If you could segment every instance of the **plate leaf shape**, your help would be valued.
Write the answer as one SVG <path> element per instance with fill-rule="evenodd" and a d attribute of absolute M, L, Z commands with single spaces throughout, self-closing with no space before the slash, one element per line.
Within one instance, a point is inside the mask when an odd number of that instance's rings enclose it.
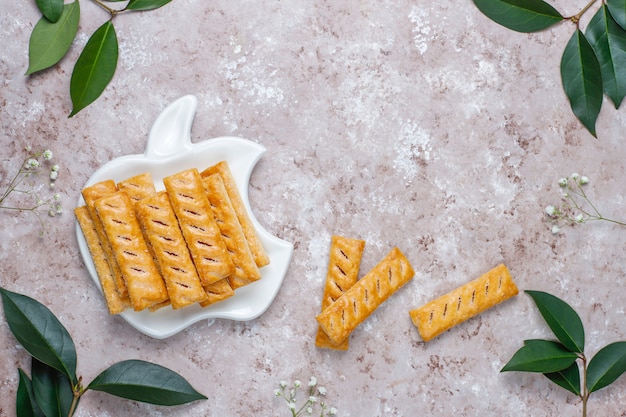
<path fill-rule="evenodd" d="M 116 69 L 118 57 L 118 42 L 113 23 L 109 19 L 93 33 L 85 46 L 74 67 L 70 83 L 70 92 L 73 108 L 69 116 L 73 116 L 97 99 L 102 93 L 113 77 Z"/>
<path fill-rule="evenodd" d="M 590 393 L 605 387 L 613 382 L 623 374 L 626 370 L 626 341 L 612 343 L 606 346 L 596 353 L 588 364 L 587 373 L 587 388 Z"/>
<path fill-rule="evenodd" d="M 626 30 L 626 0 L 607 0 L 606 4 L 611 14 L 614 19 L 622 28 Z"/>
<path fill-rule="evenodd" d="M 560 66 L 562 83 L 574 114 L 594 137 L 596 137 L 595 124 L 601 108 L 603 96 L 602 77 L 600 65 L 592 47 L 581 31 L 577 29 L 568 42 L 563 53 Z"/>
<path fill-rule="evenodd" d="M 141 11 L 152 10 L 159 8 L 165 5 L 172 0 L 130 0 L 126 7 L 127 10 Z"/>
<path fill-rule="evenodd" d="M 57 22 L 61 16 L 64 6 L 64 0 L 36 0 L 37 6 L 45 18 L 52 23 Z"/>
<path fill-rule="evenodd" d="M 580 372 L 577 362 L 573 362 L 569 367 L 557 372 L 543 374 L 549 379 L 556 384 L 578 396 L 581 394 Z"/>
<path fill-rule="evenodd" d="M 173 406 L 208 398 L 198 392 L 180 375 L 162 366 L 141 360 L 128 360 L 114 364 L 99 375 L 88 385 L 87 389 L 106 392 L 119 397 L 152 404 Z"/>
<path fill-rule="evenodd" d="M 73 399 L 73 390 L 69 380 L 66 376 L 55 369 L 33 358 L 31 372 L 34 396 L 38 405 L 46 417 L 69 417 Z"/>
<path fill-rule="evenodd" d="M 75 384 L 77 380 L 76 375 L 77 357 L 74 342 L 65 328 L 49 309 L 37 301 L 24 295 L 12 292 L 0 287 L 0 293 L 3 303 L 4 311 L 8 325 L 13 334 L 26 351 L 36 359 L 59 371 Z"/>
<path fill-rule="evenodd" d="M 59 19 L 53 24 L 43 16 L 38 22 L 33 29 L 29 42 L 29 66 L 26 72 L 26 76 L 50 67 L 59 62 L 67 52 L 75 39 L 79 24 L 80 16 L 80 8 L 78 0 L 63 6 L 62 13 Z"/>
<path fill-rule="evenodd" d="M 584 353 L 585 336 L 583 324 L 578 314 L 566 303 L 557 297 L 548 293 L 539 291 L 526 290 L 525 292 L 533 299 L 545 321 L 558 339 L 570 352 Z"/>
<path fill-rule="evenodd" d="M 549 4 L 541 0 L 474 0 L 475 5 L 482 13 L 495 22 L 503 26 L 518 32 L 528 33 L 540 31 L 564 20 L 564 17 L 553 7 Z"/>
<path fill-rule="evenodd" d="M 16 397 L 16 417 L 45 417 L 38 405 L 35 399 L 33 389 L 32 382 L 23 370 L 19 368 L 19 380 Z"/>
<path fill-rule="evenodd" d="M 604 92 L 612 101 L 617 109 L 626 95 L 626 31 L 616 23 L 611 15 L 607 6 L 603 5 L 596 13 L 590 21 L 585 34 L 595 52 L 600 65 Z"/>
<path fill-rule="evenodd" d="M 524 342 L 524 346 L 517 351 L 509 361 L 502 369 L 501 372 L 514 371 L 530 372 L 551 373 L 560 371 L 569 367 L 575 362 L 578 357 L 576 353 L 570 351 L 558 342 L 545 340 L 533 339 Z"/>

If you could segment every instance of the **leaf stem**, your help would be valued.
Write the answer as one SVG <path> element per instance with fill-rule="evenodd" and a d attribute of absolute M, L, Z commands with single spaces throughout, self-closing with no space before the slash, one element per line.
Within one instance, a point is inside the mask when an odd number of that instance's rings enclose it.
<path fill-rule="evenodd" d="M 583 381 L 582 382 L 582 390 L 581 394 L 582 404 L 582 417 L 586 417 L 587 413 L 587 402 L 590 394 L 587 387 L 587 361 L 583 352 L 579 356 L 582 362 L 583 367 L 582 372 Z"/>
<path fill-rule="evenodd" d="M 124 9 L 120 9 L 120 10 L 112 8 L 107 5 L 100 0 L 91 0 L 99 6 L 104 9 L 110 14 L 112 18 L 118 14 L 123 12 L 126 10 Z"/>
<path fill-rule="evenodd" d="M 577 27 L 578 25 L 580 20 L 583 15 L 588 11 L 590 7 L 598 1 L 599 0 L 590 0 L 590 1 L 580 12 L 575 15 L 566 18 L 567 20 L 571 20 Z"/>

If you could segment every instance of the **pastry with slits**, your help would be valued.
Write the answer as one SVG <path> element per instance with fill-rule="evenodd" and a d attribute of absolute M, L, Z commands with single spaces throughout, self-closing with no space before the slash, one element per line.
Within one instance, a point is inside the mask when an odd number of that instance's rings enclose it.
<path fill-rule="evenodd" d="M 115 259 L 122 273 L 134 311 L 140 311 L 168 300 L 167 290 L 146 244 L 138 221 L 136 217 L 132 202 L 125 191 L 119 191 L 113 194 L 98 199 L 95 203 L 95 208 L 111 247 Z"/>
<path fill-rule="evenodd" d="M 208 298 L 202 286 L 173 210 L 166 192 L 162 191 L 150 197 L 144 198 L 135 203 L 135 208 L 137 216 L 145 234 L 147 240 L 152 248 L 158 268 L 165 282 L 171 305 L 173 309 L 179 309 L 195 303 L 204 301 Z"/>
<path fill-rule="evenodd" d="M 258 280 L 261 279 L 261 273 L 259 268 L 256 263 L 234 209 L 225 187 L 222 179 L 219 174 L 214 174 L 207 177 L 203 178 L 203 182 L 209 202 L 222 236 L 232 260 L 234 267 L 234 271 L 228 278 L 230 285 L 234 290 Z"/>
<path fill-rule="evenodd" d="M 366 241 L 334 235 L 331 239 L 330 251 L 328 267 L 321 305 L 322 311 L 334 302 L 340 297 L 357 282 L 360 265 Z M 349 346 L 349 338 L 338 344 L 333 343 L 325 332 L 318 326 L 315 342 L 316 346 L 320 348 L 327 348 L 337 350 L 348 350 Z"/>
<path fill-rule="evenodd" d="M 192 168 L 164 178 L 163 182 L 168 194 L 171 203 L 203 286 L 212 284 L 231 275 L 234 271 L 234 267 L 208 201 L 198 169 Z"/>
<path fill-rule="evenodd" d="M 504 264 L 500 264 L 480 277 L 461 286 L 452 291 L 437 298 L 416 309 L 409 311 L 410 316 L 420 335 L 425 342 L 429 341 L 453 327 L 510 298 L 518 294 L 518 289 L 511 277 L 509 270 Z"/>
<path fill-rule="evenodd" d="M 334 344 L 339 344 L 348 338 L 352 331 L 382 304 L 386 300 L 406 283 L 414 277 L 414 271 L 405 255 L 396 247 L 362 278 L 334 302 L 319 314 L 316 319 L 323 330 Z"/>

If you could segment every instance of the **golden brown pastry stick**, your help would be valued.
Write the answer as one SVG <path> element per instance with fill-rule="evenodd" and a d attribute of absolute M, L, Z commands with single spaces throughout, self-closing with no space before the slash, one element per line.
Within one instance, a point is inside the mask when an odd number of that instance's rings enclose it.
<path fill-rule="evenodd" d="M 362 322 L 380 305 L 414 276 L 414 272 L 408 260 L 398 248 L 393 248 L 385 258 L 333 303 L 321 312 L 316 318 L 320 326 L 334 344 L 339 344 L 346 340 L 352 331 Z"/>
<path fill-rule="evenodd" d="M 214 174 L 202 179 L 207 195 L 210 204 L 218 226 L 221 232 L 222 237 L 230 254 L 235 268 L 232 274 L 228 277 L 230 285 L 234 290 L 255 281 L 261 279 L 261 273 L 256 263 L 234 209 L 220 174 Z"/>
<path fill-rule="evenodd" d="M 208 201 L 199 172 L 195 169 L 188 169 L 171 176 L 165 177 L 163 181 L 180 226 L 203 286 L 206 286 L 229 276 L 233 273 L 234 267 Z"/>
<path fill-rule="evenodd" d="M 207 307 L 208 306 L 224 300 L 234 295 L 235 293 L 229 282 L 229 278 L 225 278 L 214 283 L 208 285 L 204 287 L 207 295 L 207 300 L 199 304 L 203 307 Z"/>
<path fill-rule="evenodd" d="M 117 186 L 119 190 L 126 191 L 131 201 L 135 202 L 147 197 L 152 196 L 156 194 L 156 189 L 151 174 L 148 172 L 143 173 L 119 182 Z"/>
<path fill-rule="evenodd" d="M 102 246 L 105 252 L 107 261 L 115 282 L 120 298 L 126 302 L 130 302 L 127 288 L 120 269 L 114 256 L 111 247 L 100 220 L 95 209 L 95 202 L 99 199 L 105 196 L 110 195 L 118 191 L 116 184 L 113 180 L 105 180 L 92 185 L 83 189 L 82 194 L 90 215 L 95 227 Z"/>
<path fill-rule="evenodd" d="M 269 264 L 270 260 L 256 231 L 240 194 L 233 176 L 227 161 L 222 161 L 202 171 L 201 176 L 206 177 L 216 173 L 220 175 L 230 198 L 232 205 L 236 213 L 256 262 L 257 266 L 260 268 Z"/>
<path fill-rule="evenodd" d="M 95 203 L 96 211 L 103 225 L 104 230 L 110 243 L 113 253 L 123 275 L 134 310 L 139 311 L 163 302 L 168 299 L 167 290 L 146 244 L 133 208 L 133 204 L 125 191 L 119 191 L 113 194 L 98 199 Z"/>
<path fill-rule="evenodd" d="M 105 299 L 106 304 L 110 314 L 118 314 L 130 307 L 129 299 L 122 299 L 119 295 L 112 272 L 106 259 L 106 255 L 103 248 L 97 233 L 95 225 L 90 215 L 87 206 L 83 206 L 77 207 L 74 211 L 75 216 L 82 231 L 93 261 Z"/>
<path fill-rule="evenodd" d="M 364 240 L 353 239 L 335 235 L 331 237 L 330 253 L 325 285 L 322 300 L 321 307 L 322 311 L 334 302 L 340 297 L 357 282 L 361 259 L 365 244 Z M 348 350 L 349 346 L 349 338 L 337 345 L 333 343 L 322 329 L 318 326 L 315 343 L 318 348 L 328 348 L 336 350 Z"/>
<path fill-rule="evenodd" d="M 447 330 L 492 307 L 518 294 L 518 289 L 512 279 L 508 270 L 505 265 L 501 264 L 478 278 L 438 298 L 431 301 L 420 307 L 409 312 L 413 322 L 418 329 L 420 335 L 425 342 L 429 341 Z"/>
<path fill-rule="evenodd" d="M 173 309 L 179 309 L 195 303 L 205 301 L 207 297 L 198 276 L 167 194 L 164 190 L 152 196 L 141 199 L 135 203 L 135 209 L 147 241 L 152 247 L 159 270 L 165 282 L 170 301 Z"/>

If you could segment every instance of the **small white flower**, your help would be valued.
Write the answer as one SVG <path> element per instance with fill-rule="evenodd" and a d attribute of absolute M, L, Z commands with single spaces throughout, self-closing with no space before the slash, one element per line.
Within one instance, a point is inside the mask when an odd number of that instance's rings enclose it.
<path fill-rule="evenodd" d="M 51 171 L 50 174 L 50 179 L 53 181 L 57 179 L 58 177 L 58 171 Z"/>
<path fill-rule="evenodd" d="M 560 227 L 556 225 L 553 225 L 551 230 L 554 235 L 558 234 L 560 231 Z"/>
<path fill-rule="evenodd" d="M 293 410 L 297 409 L 296 408 L 296 403 L 294 402 L 290 402 L 289 404 L 289 408 Z"/>
<path fill-rule="evenodd" d="M 63 210 L 62 206 L 60 205 L 56 205 L 55 210 L 57 215 L 58 214 L 62 214 Z"/>
<path fill-rule="evenodd" d="M 31 158 L 29 159 L 28 159 L 26 163 L 27 167 L 31 168 L 35 168 L 39 167 L 39 162 L 37 159 Z"/>
<path fill-rule="evenodd" d="M 312 376 L 311 375 L 308 385 L 310 386 L 308 387 L 312 387 L 316 386 L 317 382 L 317 381 L 316 377 Z"/>
<path fill-rule="evenodd" d="M 585 185 L 589 183 L 589 178 L 586 176 L 581 176 L 579 181 L 580 185 Z"/>
<path fill-rule="evenodd" d="M 42 155 L 45 160 L 49 160 L 52 159 L 53 156 L 53 152 L 51 150 L 47 149 L 43 152 L 43 154 Z"/>
<path fill-rule="evenodd" d="M 568 179 L 566 178 L 560 178 L 558 182 L 559 186 L 563 187 L 567 186 L 568 182 Z"/>
<path fill-rule="evenodd" d="M 313 412 L 313 411 L 312 407 L 307 407 L 306 411 L 307 411 L 308 414 L 312 414 Z"/>
<path fill-rule="evenodd" d="M 274 391 L 274 395 L 278 397 L 279 396 L 281 395 L 281 391 L 279 389 L 275 389 Z"/>
<path fill-rule="evenodd" d="M 329 415 L 336 415 L 337 413 L 337 409 L 335 407 L 331 407 L 329 411 Z"/>
<path fill-rule="evenodd" d="M 52 171 L 56 172 L 59 171 L 60 168 L 58 164 L 54 164 L 51 168 L 51 172 Z"/>
<path fill-rule="evenodd" d="M 319 387 L 318 390 L 319 394 L 323 396 L 325 396 L 327 391 L 325 387 Z"/>
<path fill-rule="evenodd" d="M 546 214 L 551 217 L 554 216 L 555 212 L 555 207 L 551 205 L 548 205 L 545 209 Z"/>
<path fill-rule="evenodd" d="M 572 179 L 577 180 L 579 180 L 577 179 L 581 176 L 577 173 L 572 173 L 571 176 Z"/>
<path fill-rule="evenodd" d="M 280 386 L 281 388 L 285 388 L 287 386 L 287 382 L 283 380 L 280 381 Z"/>
<path fill-rule="evenodd" d="M 297 389 L 298 388 L 301 386 L 301 381 L 297 380 L 294 381 L 294 385 Z"/>
<path fill-rule="evenodd" d="M 52 197 L 53 200 L 56 201 L 60 201 L 61 197 L 60 193 L 55 193 Z"/>
<path fill-rule="evenodd" d="M 575 218 L 575 221 L 578 223 L 584 223 L 584 218 L 582 214 L 578 214 Z"/>
<path fill-rule="evenodd" d="M 314 403 L 318 402 L 317 401 L 317 398 L 314 396 L 310 396 L 309 398 L 309 402 Z"/>
<path fill-rule="evenodd" d="M 48 211 L 48 215 L 51 217 L 55 217 L 56 215 L 56 210 L 55 212 L 54 208 L 52 208 Z"/>

